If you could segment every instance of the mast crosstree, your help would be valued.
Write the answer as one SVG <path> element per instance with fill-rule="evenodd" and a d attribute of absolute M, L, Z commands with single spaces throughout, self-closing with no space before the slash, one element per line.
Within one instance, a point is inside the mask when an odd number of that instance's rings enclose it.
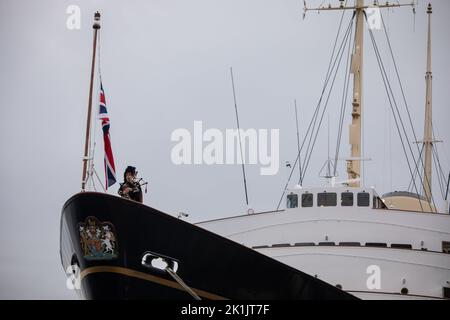
<path fill-rule="evenodd" d="M 392 8 L 408 6 L 415 8 L 415 2 L 405 4 L 398 3 L 388 4 L 380 4 L 376 1 L 373 5 L 366 5 L 364 0 L 356 0 L 355 6 L 347 6 L 347 1 L 340 0 L 340 5 L 335 7 L 330 5 L 313 8 L 308 8 L 305 0 L 304 7 L 304 18 L 307 11 L 333 11 L 350 10 L 355 11 L 356 23 L 354 49 L 353 47 L 351 70 L 353 77 L 352 121 L 352 123 L 349 128 L 349 142 L 351 146 L 351 152 L 350 157 L 347 161 L 347 168 L 348 180 L 351 181 L 348 186 L 355 187 L 360 187 L 361 175 L 361 161 L 363 160 L 361 156 L 362 142 L 361 133 L 363 110 L 363 72 L 364 50 L 364 20 L 366 17 L 366 10 L 370 8 L 375 9 Z"/>

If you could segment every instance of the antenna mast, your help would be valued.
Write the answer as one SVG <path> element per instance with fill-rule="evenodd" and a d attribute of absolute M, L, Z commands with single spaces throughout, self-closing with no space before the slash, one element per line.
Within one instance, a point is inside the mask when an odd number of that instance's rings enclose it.
<path fill-rule="evenodd" d="M 425 115 L 424 136 L 423 140 L 424 150 L 424 164 L 423 185 L 424 195 L 427 201 L 431 203 L 432 195 L 431 183 L 432 181 L 432 150 L 434 141 L 432 135 L 432 82 L 431 39 L 431 21 L 432 7 L 429 3 L 427 8 L 428 20 L 428 29 L 427 52 L 427 60 L 426 83 L 426 96 Z"/>
<path fill-rule="evenodd" d="M 365 5 L 365 0 L 356 0 L 355 6 L 347 6 L 347 1 L 339 0 L 340 4 L 337 8 L 330 5 L 326 6 L 322 6 L 315 8 L 308 8 L 304 0 L 304 18 L 308 11 L 333 11 L 350 10 L 355 11 L 356 19 L 355 42 L 352 57 L 351 71 L 353 74 L 353 79 L 352 122 L 349 129 L 349 140 L 351 147 L 351 155 L 347 162 L 347 172 L 349 181 L 353 181 L 348 186 L 355 187 L 359 187 L 361 179 L 361 149 L 362 145 L 361 140 L 361 133 L 363 92 L 363 68 L 364 28 L 365 10 L 369 8 L 390 8 L 408 6 L 415 6 L 414 2 L 407 4 L 393 3 L 379 4 L 376 0 L 372 6 Z"/>
<path fill-rule="evenodd" d="M 300 140 L 299 129 L 298 116 L 297 101 L 295 98 L 294 102 L 295 110 L 296 123 L 297 143 L 297 152 L 300 153 Z M 301 159 L 299 156 L 299 181 L 298 183 L 301 187 L 302 185 L 302 170 Z"/>
<path fill-rule="evenodd" d="M 245 169 L 243 152 L 242 148 L 241 133 L 239 119 L 238 114 L 237 101 L 236 97 L 234 80 L 232 67 L 230 67 L 231 80 L 232 84 L 234 102 L 236 119 L 239 139 L 240 151 L 242 165 L 243 183 L 244 181 L 245 196 L 247 208 L 247 210 L 250 210 L 249 205 L 247 187 Z"/>
<path fill-rule="evenodd" d="M 81 191 L 85 191 L 87 179 L 87 167 L 89 159 L 89 148 L 90 132 L 91 124 L 92 102 L 93 85 L 94 77 L 95 63 L 97 40 L 97 34 L 100 27 L 100 13 L 96 12 L 94 16 L 94 21 L 93 28 L 94 32 L 93 45 L 93 51 L 91 69 L 91 73 L 89 95 L 88 108 L 86 128 L 85 144 L 83 162 L 82 182 L 82 186 Z"/>

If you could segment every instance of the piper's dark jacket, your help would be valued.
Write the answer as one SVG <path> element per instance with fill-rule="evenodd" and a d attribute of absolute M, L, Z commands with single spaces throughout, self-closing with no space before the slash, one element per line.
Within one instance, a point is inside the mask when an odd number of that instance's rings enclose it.
<path fill-rule="evenodd" d="M 142 203 L 143 201 L 143 196 L 141 187 L 138 182 L 132 183 L 128 182 L 121 183 L 119 188 L 118 193 L 121 197 L 136 201 Z M 128 187 L 132 189 L 128 194 L 124 194 L 123 191 Z"/>

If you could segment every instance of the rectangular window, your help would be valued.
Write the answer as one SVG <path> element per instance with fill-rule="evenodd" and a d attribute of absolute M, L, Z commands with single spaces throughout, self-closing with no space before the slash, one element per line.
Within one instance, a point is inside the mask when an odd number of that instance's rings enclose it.
<path fill-rule="evenodd" d="M 298 195 L 292 193 L 287 196 L 287 208 L 297 208 L 298 206 Z"/>
<path fill-rule="evenodd" d="M 368 247 L 380 247 L 384 248 L 388 246 L 387 245 L 386 243 L 366 243 L 365 246 Z"/>
<path fill-rule="evenodd" d="M 335 193 L 329 193 L 323 192 L 325 193 L 318 193 L 317 197 L 318 201 L 318 206 L 321 207 L 336 206 L 337 204 L 337 194 Z"/>
<path fill-rule="evenodd" d="M 443 287 L 443 297 L 446 299 L 450 299 L 450 288 L 448 287 Z"/>
<path fill-rule="evenodd" d="M 359 192 L 357 196 L 357 205 L 360 207 L 368 207 L 370 204 L 370 194 L 366 192 Z"/>
<path fill-rule="evenodd" d="M 408 244 L 396 244 L 392 243 L 391 246 L 391 248 L 400 249 L 412 249 L 412 245 Z"/>
<path fill-rule="evenodd" d="M 362 245 L 358 242 L 341 242 L 340 241 L 339 246 L 351 246 L 358 247 Z"/>
<path fill-rule="evenodd" d="M 302 207 L 312 207 L 313 205 L 313 194 L 307 193 L 303 194 L 302 195 Z"/>
<path fill-rule="evenodd" d="M 341 194 L 341 206 L 353 206 L 354 198 L 354 196 L 352 192 L 344 192 L 342 193 Z"/>

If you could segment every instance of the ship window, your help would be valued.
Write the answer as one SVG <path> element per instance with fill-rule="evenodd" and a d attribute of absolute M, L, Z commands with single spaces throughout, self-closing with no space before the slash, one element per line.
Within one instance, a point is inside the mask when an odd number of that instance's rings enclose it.
<path fill-rule="evenodd" d="M 344 192 L 342 193 L 341 194 L 341 206 L 353 206 L 353 201 L 354 196 L 352 192 Z"/>
<path fill-rule="evenodd" d="M 307 193 L 303 194 L 302 195 L 302 207 L 312 207 L 313 205 L 313 194 Z"/>
<path fill-rule="evenodd" d="M 359 192 L 357 196 L 357 205 L 361 207 L 365 207 L 369 206 L 370 198 L 370 197 L 369 193 L 365 192 Z"/>
<path fill-rule="evenodd" d="M 448 287 L 443 287 L 443 297 L 446 299 L 450 299 L 450 288 Z"/>
<path fill-rule="evenodd" d="M 266 245 L 262 245 L 260 246 L 253 246 L 252 249 L 260 249 L 266 248 L 270 247 Z"/>
<path fill-rule="evenodd" d="M 379 247 L 383 248 L 387 247 L 387 244 L 385 243 L 378 243 L 372 242 L 374 243 L 366 243 L 365 246 L 368 247 Z"/>
<path fill-rule="evenodd" d="M 319 242 L 318 245 L 321 246 L 335 246 L 335 243 L 333 242 Z"/>
<path fill-rule="evenodd" d="M 325 193 L 318 193 L 317 198 L 318 202 L 318 206 L 321 207 L 336 206 L 337 204 L 337 197 L 336 193 L 329 193 L 323 192 Z"/>
<path fill-rule="evenodd" d="M 402 249 L 412 249 L 412 245 L 408 244 L 393 244 L 395 243 L 391 244 L 391 248 Z"/>
<path fill-rule="evenodd" d="M 279 244 L 274 244 L 273 243 L 272 248 L 279 248 L 288 247 L 292 246 L 288 243 L 283 243 Z"/>
<path fill-rule="evenodd" d="M 315 246 L 315 243 L 311 242 L 304 242 L 302 243 L 295 243 L 295 246 L 298 246 L 302 247 L 307 246 Z"/>
<path fill-rule="evenodd" d="M 445 253 L 450 254 L 450 242 L 445 241 L 443 242 L 442 243 L 442 252 Z"/>
<path fill-rule="evenodd" d="M 292 193 L 287 196 L 287 208 L 297 208 L 298 206 L 298 195 Z"/>
<path fill-rule="evenodd" d="M 358 242 L 341 242 L 340 241 L 339 246 L 351 246 L 358 247 L 362 245 Z"/>

